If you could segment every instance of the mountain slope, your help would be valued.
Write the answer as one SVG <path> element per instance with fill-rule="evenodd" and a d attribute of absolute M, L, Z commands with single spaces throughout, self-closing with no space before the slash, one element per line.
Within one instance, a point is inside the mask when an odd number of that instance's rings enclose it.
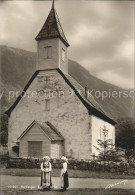
<path fill-rule="evenodd" d="M 91 93 L 99 104 L 101 105 L 108 115 L 112 116 L 114 119 L 123 118 L 133 117 L 134 113 L 134 99 L 130 97 L 126 98 L 124 94 L 124 93 L 128 93 L 132 90 L 126 90 L 111 84 L 103 81 L 93 76 L 85 69 L 79 64 L 73 61 L 69 60 L 69 71 L 70 75 L 74 78 L 84 87 L 87 85 L 90 92 L 91 92 L 92 89 L 92 93 Z M 112 97 L 112 93 L 114 93 L 121 94 L 117 96 L 119 97 Z M 102 98 L 102 93 L 106 95 L 108 96 L 103 98 Z M 100 94 L 100 98 L 99 96 Z"/>
<path fill-rule="evenodd" d="M 12 104 L 15 99 L 16 98 L 10 98 L 9 100 L 9 91 L 21 91 L 35 71 L 36 63 L 36 53 L 13 48 L 5 46 L 0 46 L 1 52 L 1 81 L 2 91 L 4 91 L 4 95 L 2 97 L 2 107 L 4 112 Z M 115 118 L 113 119 L 124 118 L 128 118 L 133 116 L 133 99 L 129 97 L 128 98 L 122 97 L 123 96 L 117 98 L 109 97 L 109 96 L 103 99 L 102 99 L 101 95 L 104 90 L 104 94 L 107 93 L 114 91 L 123 93 L 125 90 L 111 84 L 105 82 L 93 76 L 85 69 L 79 64 L 75 61 L 69 60 L 69 74 L 75 79 L 84 87 L 85 87 L 87 83 L 87 88 L 88 88 L 90 92 L 92 89 L 92 94 L 95 98 L 98 103 L 102 106 L 105 111 L 109 116 Z M 126 91 L 130 92 L 130 90 Z"/>

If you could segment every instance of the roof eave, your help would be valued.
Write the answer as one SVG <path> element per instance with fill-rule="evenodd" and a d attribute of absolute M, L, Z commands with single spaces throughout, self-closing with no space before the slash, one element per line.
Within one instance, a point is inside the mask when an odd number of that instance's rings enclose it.
<path fill-rule="evenodd" d="M 60 38 L 60 39 L 68 48 L 70 46 L 68 42 L 63 39 L 60 35 L 57 35 L 57 36 L 43 37 L 38 37 L 38 35 L 35 39 L 36 41 L 45 40 L 49 39 Z"/>
<path fill-rule="evenodd" d="M 96 109 L 95 110 L 92 106 L 90 109 L 89 107 L 89 114 L 92 115 L 93 115 L 104 120 L 104 121 L 108 122 L 113 125 L 116 125 L 118 123 L 109 117 L 105 115 Z"/>

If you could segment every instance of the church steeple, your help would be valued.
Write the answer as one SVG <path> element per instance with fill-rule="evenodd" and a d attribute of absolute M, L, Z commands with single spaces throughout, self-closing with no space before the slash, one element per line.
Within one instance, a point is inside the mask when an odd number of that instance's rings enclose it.
<path fill-rule="evenodd" d="M 67 47 L 69 46 L 69 44 L 66 38 L 63 30 L 61 25 L 56 11 L 54 7 L 54 0 L 53 0 L 52 5 L 52 7 L 50 12 L 42 28 L 36 38 L 35 38 L 37 41 L 40 40 L 52 38 L 58 38 L 56 37 L 60 38 Z"/>
<path fill-rule="evenodd" d="M 63 30 L 61 25 L 56 11 L 54 5 L 54 0 L 53 1 L 51 10 L 44 24 L 39 33 L 36 37 L 38 54 L 37 70 L 53 69 L 58 68 L 62 70 L 63 72 L 67 74 L 68 72 L 68 64 L 67 49 L 69 46 L 69 44 L 66 38 Z"/>

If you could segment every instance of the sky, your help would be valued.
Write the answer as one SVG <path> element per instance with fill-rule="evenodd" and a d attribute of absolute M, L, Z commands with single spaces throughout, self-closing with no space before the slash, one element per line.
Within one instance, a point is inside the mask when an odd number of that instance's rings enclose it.
<path fill-rule="evenodd" d="M 93 75 L 105 81 L 124 88 L 134 88 L 134 46 L 135 42 L 134 35 L 134 27 L 135 23 L 134 19 L 135 9 L 135 1 L 103 1 L 73 0 L 55 0 L 55 7 L 65 34 L 70 46 L 68 49 L 68 55 L 69 59 L 76 61 L 89 71 Z M 0 44 L 31 51 L 36 51 L 36 43 L 35 38 L 43 25 L 50 11 L 52 3 L 51 1 L 0 1 Z"/>

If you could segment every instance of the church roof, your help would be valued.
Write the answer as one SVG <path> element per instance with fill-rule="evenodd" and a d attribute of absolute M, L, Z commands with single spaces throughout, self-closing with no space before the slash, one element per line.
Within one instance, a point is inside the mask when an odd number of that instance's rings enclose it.
<path fill-rule="evenodd" d="M 85 94 L 85 88 L 80 85 L 74 78 L 69 75 L 65 75 L 65 76 L 70 82 L 78 92 L 79 94 L 80 92 L 81 97 L 91 106 L 103 113 L 103 114 L 107 115 L 107 114 L 104 110 L 94 98 L 89 92 L 89 95 L 86 99 Z"/>
<path fill-rule="evenodd" d="M 49 122 L 48 121 L 43 123 L 39 122 L 38 122 L 34 120 L 27 128 L 20 136 L 18 139 L 19 140 L 21 140 L 31 128 L 35 123 L 45 134 L 51 141 L 63 141 L 64 139 L 63 137 L 57 129 Z"/>
<path fill-rule="evenodd" d="M 38 121 L 38 123 L 43 130 L 49 137 L 52 141 L 59 141 L 57 140 L 61 141 L 65 139 L 63 137 L 58 130 L 49 122 L 48 121 L 44 123 L 39 123 Z"/>
<path fill-rule="evenodd" d="M 48 39 L 55 38 L 59 38 L 63 41 L 66 46 L 69 46 L 69 44 L 66 38 L 63 30 L 61 25 L 56 11 L 54 7 L 54 3 L 52 7 L 52 8 L 42 28 L 39 33 L 36 37 L 35 39 L 38 41 L 39 40 Z"/>
<path fill-rule="evenodd" d="M 110 123 L 110 124 L 115 125 L 117 122 L 109 116 L 109 114 L 104 111 L 104 110 L 94 98 L 93 96 L 89 94 L 89 96 L 87 99 L 85 96 L 85 90 L 74 78 L 69 75 L 65 75 L 59 68 L 58 71 L 64 79 L 66 83 L 70 86 L 81 101 L 83 104 L 88 110 L 90 115 L 94 115 Z"/>
<path fill-rule="evenodd" d="M 112 117 L 108 115 L 92 96 L 89 96 L 87 99 L 85 96 L 85 91 L 83 87 L 74 79 L 70 76 L 69 75 L 65 75 L 60 69 L 49 69 L 45 70 L 42 70 L 36 71 L 27 84 L 23 90 L 23 93 L 26 92 L 30 85 L 38 74 L 39 72 L 44 71 L 51 71 L 55 70 L 59 72 L 59 73 L 63 78 L 68 85 L 69 85 L 76 95 L 80 100 L 84 106 L 88 109 L 89 113 L 89 114 L 94 115 L 110 123 L 111 124 L 115 125 L 116 123 L 116 121 L 111 118 Z M 23 96 L 20 94 L 14 103 L 5 113 L 9 116 L 13 110 L 17 105 Z M 78 89 L 82 90 L 81 91 L 81 93 L 78 93 Z"/>

